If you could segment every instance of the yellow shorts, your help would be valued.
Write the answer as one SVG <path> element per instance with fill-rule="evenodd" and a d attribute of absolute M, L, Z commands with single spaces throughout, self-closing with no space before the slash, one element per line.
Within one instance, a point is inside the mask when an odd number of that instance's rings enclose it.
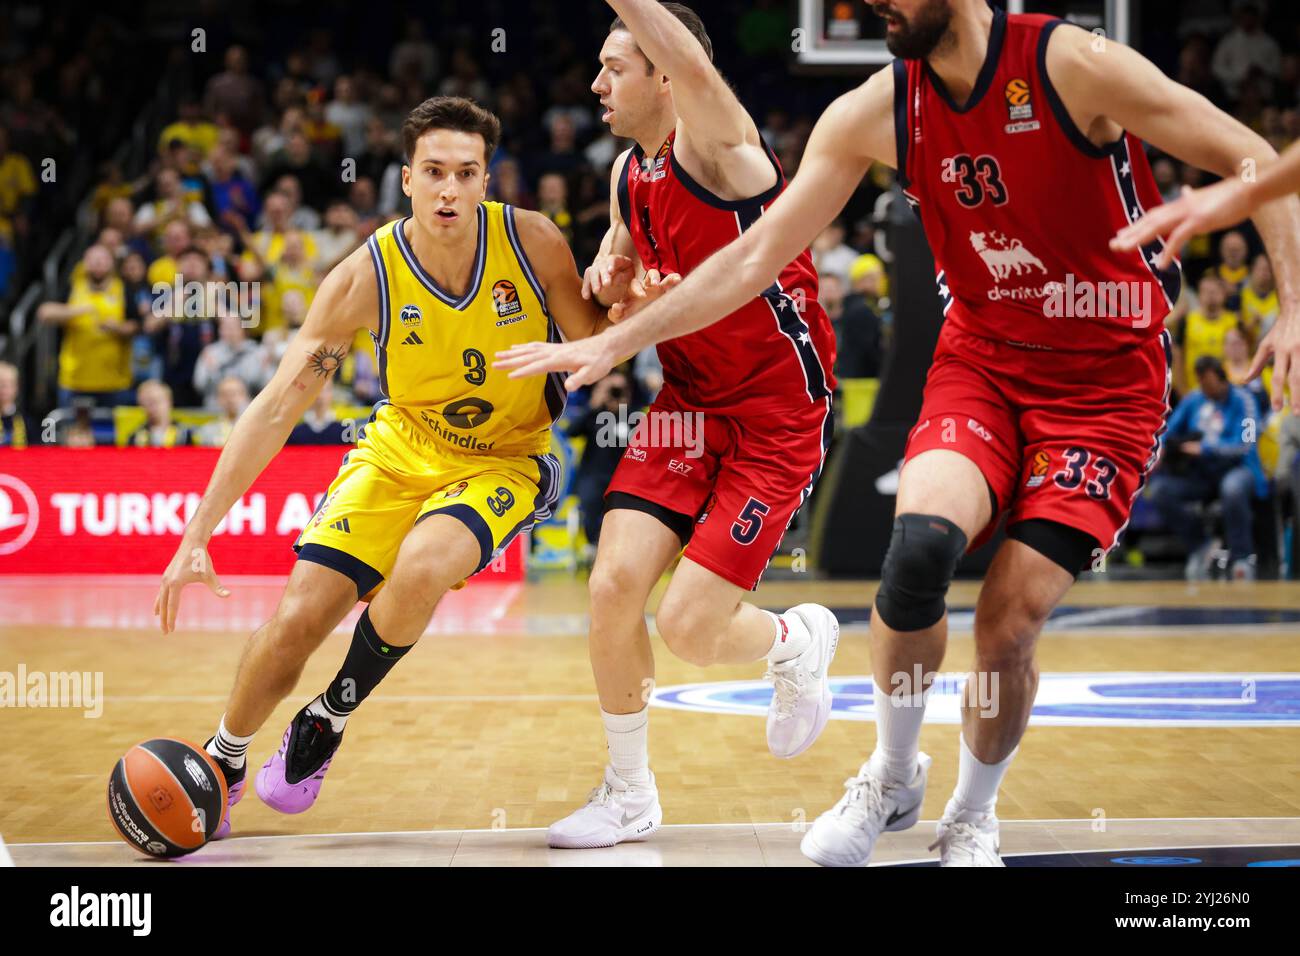
<path fill-rule="evenodd" d="M 293 546 L 299 557 L 337 570 L 355 581 L 359 600 L 374 591 L 391 572 L 401 544 L 414 525 L 431 514 L 444 514 L 462 521 L 480 543 L 480 562 L 474 573 L 483 569 L 518 533 L 551 516 L 559 494 L 560 464 L 552 454 L 501 456 L 488 454 L 462 455 L 431 448 L 420 451 L 420 469 L 411 468 L 411 455 L 384 454 L 380 447 L 363 439 L 348 455 L 316 513 Z"/>

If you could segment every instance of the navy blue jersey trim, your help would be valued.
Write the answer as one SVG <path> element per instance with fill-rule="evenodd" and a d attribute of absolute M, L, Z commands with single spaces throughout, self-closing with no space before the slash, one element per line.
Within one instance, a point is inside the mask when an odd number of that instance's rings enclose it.
<path fill-rule="evenodd" d="M 371 333 L 375 346 L 381 392 L 386 400 L 388 396 L 388 385 L 386 375 L 386 349 L 391 318 L 391 306 L 386 271 L 376 235 L 372 234 L 367 243 L 371 254 L 372 264 L 375 269 L 379 293 L 379 334 Z"/>
<path fill-rule="evenodd" d="M 952 111 L 959 114 L 968 113 L 980 103 L 991 85 L 998 66 L 1005 36 L 1007 21 L 1006 13 L 998 8 L 993 8 L 994 15 L 985 59 L 973 89 L 965 104 L 959 107 L 952 98 L 939 76 L 925 62 L 924 67 L 930 82 L 939 96 Z"/>
<path fill-rule="evenodd" d="M 895 59 L 892 65 L 894 80 L 894 119 L 896 142 L 896 167 L 899 184 L 905 190 L 911 185 L 907 175 L 908 148 L 910 141 L 910 124 L 908 118 L 908 74 L 905 60 Z"/>
<path fill-rule="evenodd" d="M 1125 136 L 1119 141 L 1119 149 L 1110 155 L 1111 167 L 1126 221 L 1130 223 L 1137 221 L 1146 212 L 1138 195 L 1134 165 L 1135 161 Z M 1176 263 L 1162 270 L 1157 269 L 1153 263 L 1164 247 L 1164 241 L 1158 238 L 1140 248 L 1139 253 L 1148 269 L 1160 284 L 1167 299 L 1167 305 L 1171 310 L 1178 300 L 1181 290 L 1181 270 Z"/>
<path fill-rule="evenodd" d="M 802 367 L 806 383 L 806 392 L 810 401 L 816 402 L 829 394 L 825 370 L 812 340 L 810 327 L 800 313 L 799 304 L 781 288 L 779 277 L 760 296 L 770 309 L 780 331 L 790 342 Z M 749 209 L 735 212 L 737 223 L 741 234 L 761 218 L 763 211 L 761 206 L 755 206 Z"/>
<path fill-rule="evenodd" d="M 1086 155 L 1093 158 L 1104 158 L 1114 155 L 1116 151 L 1123 149 L 1124 135 L 1122 131 L 1118 140 L 1103 147 L 1097 146 L 1089 140 L 1074 122 L 1050 79 L 1047 66 L 1047 50 L 1051 34 L 1058 27 L 1064 24 L 1064 20 L 1051 20 L 1043 26 L 1040 33 L 1037 52 L 1037 65 L 1039 77 L 1057 123 L 1074 146 Z"/>
<path fill-rule="evenodd" d="M 778 161 L 770 146 L 764 141 L 760 140 L 765 153 L 777 177 L 773 186 L 756 196 L 739 200 L 725 200 L 705 188 L 693 179 L 678 162 L 674 149 L 670 149 L 669 160 L 674 174 L 694 197 L 709 206 L 723 210 L 739 212 L 765 206 L 779 194 L 784 184 L 784 177 Z"/>
<path fill-rule="evenodd" d="M 380 572 L 359 559 L 339 549 L 315 543 L 309 543 L 300 547 L 295 546 L 299 560 L 304 560 L 324 566 L 340 573 L 352 580 L 357 588 L 358 599 L 362 598 L 382 582 L 384 577 Z"/>
<path fill-rule="evenodd" d="M 474 270 L 468 287 L 463 296 L 457 298 L 442 288 L 426 271 L 416 257 L 404 234 L 404 226 L 413 216 L 400 220 L 393 229 L 400 252 L 415 277 L 429 292 L 446 305 L 457 310 L 462 310 L 473 301 L 479 290 L 485 269 L 487 242 L 486 208 L 480 203 L 477 209 L 477 246 Z"/>
<path fill-rule="evenodd" d="M 485 519 L 470 505 L 463 503 L 457 503 L 426 512 L 417 518 L 416 525 L 432 515 L 446 515 L 462 522 L 475 537 L 480 547 L 480 562 L 473 573 L 480 571 L 491 561 L 494 549 L 492 533 Z"/>
<path fill-rule="evenodd" d="M 504 218 L 508 240 L 531 288 L 541 304 L 544 312 L 548 314 L 546 296 L 541 283 L 532 267 L 517 230 L 513 206 L 504 205 Z"/>
<path fill-rule="evenodd" d="M 639 150 L 639 146 L 629 151 L 623 165 L 617 187 L 617 199 L 620 217 L 625 227 L 631 229 L 632 214 L 628 176 L 630 170 L 636 159 L 636 155 Z"/>

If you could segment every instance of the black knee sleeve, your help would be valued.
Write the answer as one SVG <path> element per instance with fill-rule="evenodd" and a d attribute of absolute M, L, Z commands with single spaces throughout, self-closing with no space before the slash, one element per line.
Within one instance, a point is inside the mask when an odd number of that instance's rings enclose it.
<path fill-rule="evenodd" d="M 952 522 L 939 516 L 903 513 L 895 519 L 890 545 L 882 569 L 882 578 L 875 605 L 884 623 L 891 629 L 904 632 L 921 630 L 936 624 L 945 614 L 947 590 L 968 542 L 965 533 Z"/>

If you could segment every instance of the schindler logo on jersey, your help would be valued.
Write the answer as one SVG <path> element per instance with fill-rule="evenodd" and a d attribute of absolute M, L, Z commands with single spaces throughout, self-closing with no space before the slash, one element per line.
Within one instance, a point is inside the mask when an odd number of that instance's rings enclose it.
<path fill-rule="evenodd" d="M 134 936 L 148 936 L 151 931 L 151 893 L 81 893 L 78 886 L 73 885 L 69 893 L 56 893 L 51 898 L 50 924 L 55 927 L 130 927 Z"/>

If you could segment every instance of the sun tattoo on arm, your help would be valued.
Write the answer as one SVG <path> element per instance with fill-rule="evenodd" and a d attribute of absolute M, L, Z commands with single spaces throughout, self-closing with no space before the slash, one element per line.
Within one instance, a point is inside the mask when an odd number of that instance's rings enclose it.
<path fill-rule="evenodd" d="M 309 366 L 317 377 L 325 377 L 338 370 L 342 363 L 347 351 L 346 347 L 340 346 L 322 346 L 309 356 Z"/>

